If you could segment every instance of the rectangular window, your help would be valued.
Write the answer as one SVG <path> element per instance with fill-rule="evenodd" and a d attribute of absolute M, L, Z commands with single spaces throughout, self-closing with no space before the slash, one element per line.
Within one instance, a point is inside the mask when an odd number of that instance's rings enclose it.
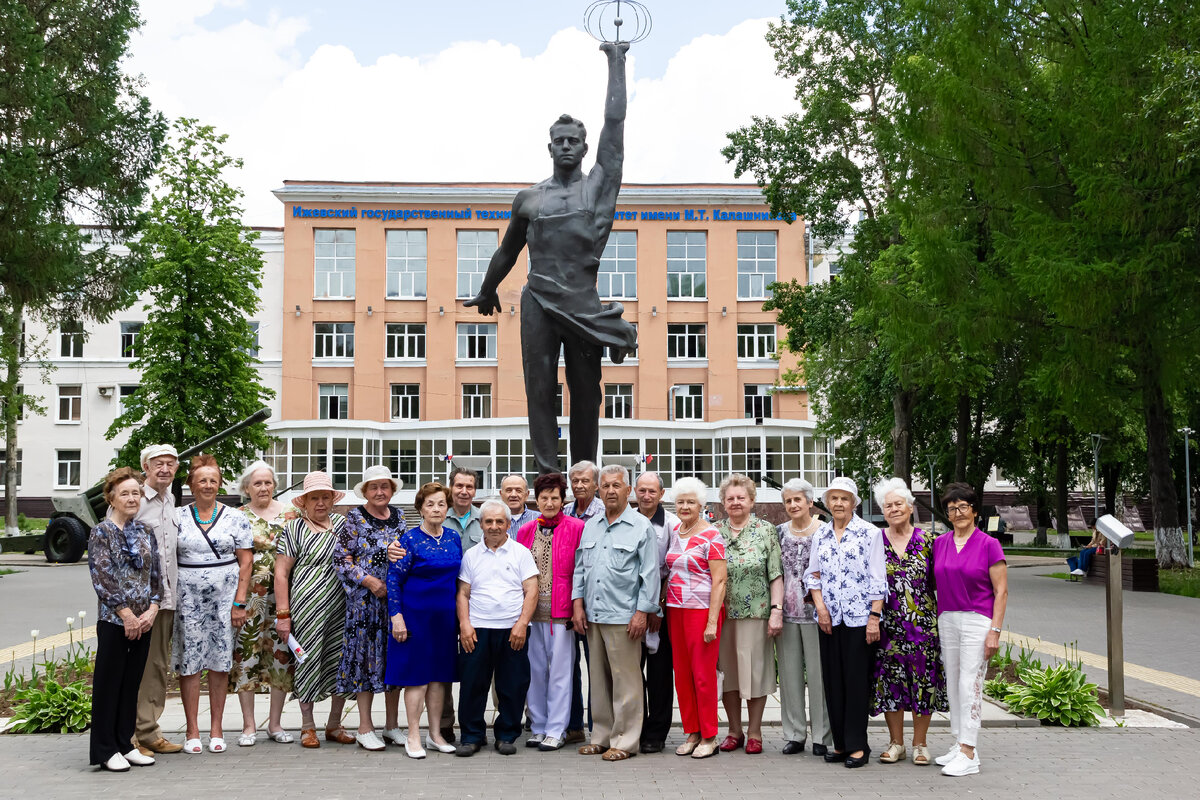
<path fill-rule="evenodd" d="M 352 359 L 354 355 L 354 323 L 314 323 L 314 359 Z"/>
<path fill-rule="evenodd" d="M 386 235 L 386 297 L 392 299 L 425 299 L 427 295 L 427 232 L 423 230 L 387 230 Z"/>
<path fill-rule="evenodd" d="M 82 323 L 74 321 L 64 321 L 60 328 L 60 357 L 65 358 L 83 358 L 84 331 Z"/>
<path fill-rule="evenodd" d="M 23 451 L 19 448 L 16 453 L 15 484 L 17 488 L 21 488 L 22 474 Z M 4 485 L 6 474 L 6 452 L 0 447 L 0 486 Z"/>
<path fill-rule="evenodd" d="M 668 298 L 706 298 L 706 231 L 676 231 L 667 233 L 667 240 Z"/>
<path fill-rule="evenodd" d="M 258 358 L 260 349 L 260 323 L 257 321 L 250 321 L 249 325 L 252 332 L 253 342 L 251 349 L 248 351 L 248 355 L 252 358 Z"/>
<path fill-rule="evenodd" d="M 82 387 L 78 385 L 58 386 L 58 422 L 80 422 L 82 405 Z"/>
<path fill-rule="evenodd" d="M 461 360 L 484 360 L 497 358 L 497 325 L 493 323 L 458 323 L 457 328 L 457 358 Z"/>
<path fill-rule="evenodd" d="M 764 384 L 745 384 L 744 390 L 745 418 L 772 418 L 772 396 L 770 392 L 770 385 Z"/>
<path fill-rule="evenodd" d="M 118 389 L 118 415 L 123 414 L 126 409 L 126 404 L 129 398 L 137 392 L 139 385 L 120 385 Z"/>
<path fill-rule="evenodd" d="M 140 322 L 120 322 L 120 350 L 122 358 L 126 358 L 133 359 L 138 357 L 138 349 L 137 345 L 144 323 Z"/>
<path fill-rule="evenodd" d="M 390 359 L 424 360 L 426 356 L 426 328 L 425 324 L 405 323 L 387 323 L 386 328 L 386 357 Z"/>
<path fill-rule="evenodd" d="M 24 420 L 24 399 L 23 401 L 24 388 L 22 384 L 15 387 L 15 394 L 17 402 L 17 407 L 16 418 L 19 423 Z M 8 403 L 8 398 L 0 397 L 0 411 L 6 408 Z M 4 448 L 0 443 L 0 451 Z"/>
<path fill-rule="evenodd" d="M 483 231 L 457 231 L 457 298 L 469 299 L 476 296 L 481 288 L 483 279 L 488 267 L 490 260 L 498 245 L 498 232 L 493 229 Z"/>
<path fill-rule="evenodd" d="M 612 231 L 600 260 L 597 284 L 599 295 L 603 298 L 635 298 L 637 293 L 636 287 L 637 273 L 637 235 L 635 231 Z"/>
<path fill-rule="evenodd" d="M 462 418 L 466 419 L 491 418 L 491 384 L 462 384 Z"/>
<path fill-rule="evenodd" d="M 738 300 L 764 300 L 771 297 L 772 293 L 767 287 L 776 281 L 777 267 L 777 256 L 776 235 L 775 231 L 738 231 L 737 238 Z"/>
<path fill-rule="evenodd" d="M 693 359 L 706 359 L 706 324 L 668 324 L 667 328 L 668 346 L 668 360 Z"/>
<path fill-rule="evenodd" d="M 634 418 L 633 399 L 633 384 L 605 384 L 604 391 L 604 418 L 609 419 L 630 419 Z"/>
<path fill-rule="evenodd" d="M 56 450 L 56 488 L 76 488 L 80 487 L 81 469 L 81 450 Z"/>
<path fill-rule="evenodd" d="M 703 420 L 703 384 L 685 384 L 673 386 L 672 390 L 674 395 L 674 420 Z"/>
<path fill-rule="evenodd" d="M 391 419 L 396 420 L 420 420 L 420 384 L 391 384 Z"/>
<path fill-rule="evenodd" d="M 776 352 L 776 328 L 774 324 L 741 324 L 737 325 L 738 347 L 738 359 L 769 359 L 774 357 Z"/>
<path fill-rule="evenodd" d="M 562 383 L 558 383 L 556 386 L 556 416 L 561 417 L 565 416 L 566 412 L 564 396 L 564 387 Z"/>
<path fill-rule="evenodd" d="M 314 234 L 315 262 L 315 298 L 353 298 L 355 293 L 355 229 L 315 229 Z"/>
<path fill-rule="evenodd" d="M 319 384 L 319 418 L 332 420 L 349 418 L 348 399 L 348 384 Z"/>

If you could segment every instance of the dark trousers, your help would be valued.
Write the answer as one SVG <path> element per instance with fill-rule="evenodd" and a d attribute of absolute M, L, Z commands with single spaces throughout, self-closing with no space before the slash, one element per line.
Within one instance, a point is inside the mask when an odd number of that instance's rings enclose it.
<path fill-rule="evenodd" d="M 530 681 L 530 670 L 527 644 L 520 650 L 513 650 L 509 642 L 511 628 L 494 629 L 476 628 L 477 640 L 473 652 L 460 652 L 458 665 L 460 678 L 459 721 L 462 743 L 482 744 L 486 738 L 485 711 L 490 689 L 494 678 L 498 705 L 498 715 L 492 728 L 496 741 L 515 742 L 522 730 L 522 718 Z"/>
<path fill-rule="evenodd" d="M 530 294 L 527 288 L 522 292 L 521 337 L 530 437 L 539 473 L 559 472 L 557 409 L 558 362 L 560 345 L 564 352 L 566 384 L 570 394 L 570 463 L 596 459 L 598 442 L 598 423 L 601 398 L 601 346 L 585 340 L 565 329 Z"/>
<path fill-rule="evenodd" d="M 126 639 L 123 626 L 100 620 L 97 624 L 97 647 L 92 690 L 92 716 L 90 740 L 90 764 L 95 765 L 104 763 L 116 753 L 124 754 L 132 749 L 131 741 L 136 727 L 138 691 L 151 644 L 151 634 L 146 634 L 136 640 Z"/>
<path fill-rule="evenodd" d="M 572 698 L 570 716 L 567 729 L 571 731 L 584 729 L 585 705 L 582 690 L 582 662 L 587 662 L 589 657 L 589 646 L 585 636 L 576 634 L 572 683 Z M 590 681 L 587 706 L 588 714 L 587 728 L 591 730 L 590 695 Z"/>
<path fill-rule="evenodd" d="M 674 702 L 674 681 L 671 645 L 667 625 L 664 619 L 659 631 L 660 639 L 657 651 L 653 654 L 642 644 L 642 666 L 645 674 L 644 687 L 645 699 L 641 743 L 664 743 L 671 726 Z"/>
<path fill-rule="evenodd" d="M 868 750 L 867 725 L 872 694 L 871 679 L 877 645 L 866 643 L 866 627 L 849 627 L 843 624 L 834 625 L 830 634 L 819 633 L 820 657 L 830 727 L 835 752 L 854 752 L 860 750 Z"/>

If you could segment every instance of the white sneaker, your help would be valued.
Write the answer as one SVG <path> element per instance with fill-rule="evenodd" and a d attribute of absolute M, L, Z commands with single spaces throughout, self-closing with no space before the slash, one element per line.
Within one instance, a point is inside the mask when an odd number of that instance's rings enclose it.
<path fill-rule="evenodd" d="M 550 736 L 546 736 L 542 742 L 538 746 L 539 751 L 546 752 L 559 750 L 565 745 L 562 739 Z"/>
<path fill-rule="evenodd" d="M 400 728 L 384 729 L 382 736 L 384 740 L 398 746 L 403 746 L 406 740 L 407 736 L 406 732 Z"/>
<path fill-rule="evenodd" d="M 1071 571 L 1071 575 L 1078 576 L 1083 576 L 1086 574 L 1081 568 L 1077 568 Z"/>
<path fill-rule="evenodd" d="M 102 764 L 102 768 L 114 772 L 124 772 L 129 771 L 130 767 L 129 763 L 122 754 L 117 753 L 112 756 L 107 761 Z"/>
<path fill-rule="evenodd" d="M 527 738 L 525 744 L 527 748 L 537 748 L 546 738 L 546 734 L 534 734 Z"/>
<path fill-rule="evenodd" d="M 357 733 L 355 738 L 359 746 L 370 751 L 378 751 L 386 749 L 386 744 L 378 737 L 374 730 L 366 733 Z"/>
<path fill-rule="evenodd" d="M 972 757 L 968 757 L 961 752 L 940 771 L 944 775 L 954 777 L 959 777 L 978 773 L 980 768 L 980 761 L 977 753 Z"/>
<path fill-rule="evenodd" d="M 149 766 L 155 764 L 155 758 L 144 755 L 136 748 L 135 748 L 122 756 L 130 765 L 137 766 Z"/>
<path fill-rule="evenodd" d="M 959 744 L 956 741 L 945 754 L 936 758 L 935 763 L 940 766 L 944 766 L 950 763 L 961 751 Z"/>

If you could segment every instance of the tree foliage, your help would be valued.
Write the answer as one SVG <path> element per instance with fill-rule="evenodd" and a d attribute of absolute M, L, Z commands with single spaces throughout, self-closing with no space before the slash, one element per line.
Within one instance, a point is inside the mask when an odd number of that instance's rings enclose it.
<path fill-rule="evenodd" d="M 190 118 L 177 121 L 158 176 L 163 190 L 154 200 L 143 239 L 151 259 L 145 278 L 148 319 L 140 334 L 134 368 L 141 371 L 141 383 L 107 433 L 109 439 L 133 427 L 129 440 L 117 456 L 116 464 L 137 464 L 139 451 L 150 443 L 167 442 L 182 448 L 195 444 L 259 410 L 274 394 L 259 382 L 254 332 L 248 318 L 258 312 L 263 258 L 253 243 L 256 234 L 244 230 L 241 221 L 241 190 L 226 182 L 221 173 L 241 167 L 241 161 L 222 152 L 226 137 Z M 270 444 L 264 425 L 258 423 L 210 449 L 227 474 Z"/>

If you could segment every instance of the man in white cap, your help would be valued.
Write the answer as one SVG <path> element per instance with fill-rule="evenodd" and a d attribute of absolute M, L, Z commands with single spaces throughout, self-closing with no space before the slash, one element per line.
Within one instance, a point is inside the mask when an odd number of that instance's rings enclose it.
<path fill-rule="evenodd" d="M 162 582 L 162 597 L 159 611 L 152 628 L 150 648 L 138 695 L 136 725 L 133 743 L 144 755 L 174 753 L 182 751 L 182 745 L 165 739 L 159 725 L 165 704 L 175 609 L 177 598 L 177 564 L 176 553 L 178 529 L 172 483 L 178 470 L 179 463 L 177 450 L 169 444 L 156 444 L 145 447 L 140 454 L 141 466 L 146 476 L 141 507 L 136 517 L 154 536 L 158 549 Z"/>

